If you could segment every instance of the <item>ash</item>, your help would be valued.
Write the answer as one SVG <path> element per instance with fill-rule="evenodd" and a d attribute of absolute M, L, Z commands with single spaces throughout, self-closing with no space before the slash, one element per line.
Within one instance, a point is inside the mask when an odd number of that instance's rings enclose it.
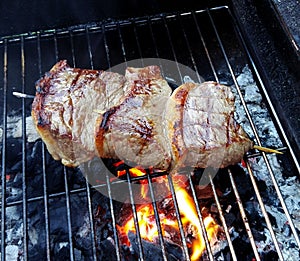
<path fill-rule="evenodd" d="M 253 171 L 254 175 L 259 182 L 265 182 L 266 186 L 266 190 L 261 192 L 266 209 L 271 220 L 276 237 L 282 250 L 284 260 L 299 260 L 299 250 L 284 213 L 273 185 L 272 179 L 262 156 L 249 159 L 249 162 Z M 281 148 L 283 144 L 278 134 L 266 107 L 249 67 L 246 65 L 241 74 L 236 78 L 253 121 L 257 129 L 256 130 L 261 140 L 263 146 L 273 148 Z M 287 168 L 284 168 L 284 156 L 278 156 L 270 153 L 267 157 L 279 187 L 293 221 L 299 232 L 300 228 L 300 198 L 299 196 L 300 186 L 298 178 L 292 173 L 286 173 Z M 235 86 L 231 86 L 236 98 L 236 106 L 235 119 L 240 123 L 251 138 L 256 142 L 255 137 Z M 258 251 L 261 253 L 272 250 L 276 251 L 268 228 L 264 228 L 265 240 L 257 242 Z M 257 210 L 261 217 L 263 217 L 258 206 Z"/>
<path fill-rule="evenodd" d="M 6 125 L 7 131 L 7 138 L 17 139 L 22 138 L 22 118 L 19 114 L 13 113 L 7 117 L 7 127 Z M 40 137 L 36 130 L 31 116 L 29 116 L 25 118 L 25 125 L 26 141 L 30 143 L 37 141 Z M 1 124 L 0 126 L 0 149 L 2 146 L 3 131 L 3 127 Z"/>

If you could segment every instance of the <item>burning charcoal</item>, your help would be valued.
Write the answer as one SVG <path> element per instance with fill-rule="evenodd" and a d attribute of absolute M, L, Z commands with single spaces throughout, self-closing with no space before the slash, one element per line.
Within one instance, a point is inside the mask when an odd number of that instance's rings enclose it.
<path fill-rule="evenodd" d="M 237 260 L 250 261 L 252 261 L 254 257 L 253 255 L 253 251 L 249 243 L 250 242 L 247 242 L 240 237 L 238 237 L 234 240 L 233 241 L 233 245 L 236 252 Z"/>
<path fill-rule="evenodd" d="M 26 161 L 27 171 L 31 176 L 34 172 L 34 176 L 35 175 L 40 172 L 41 172 L 42 166 L 42 159 L 41 155 L 42 147 L 42 141 L 40 140 L 36 142 L 32 144 L 32 143 L 26 145 L 28 153 L 27 154 Z"/>
<path fill-rule="evenodd" d="M 148 241 L 142 239 L 142 243 L 144 256 L 145 260 L 152 260 L 161 261 L 163 260 L 162 253 L 160 246 Z M 168 247 L 166 248 L 167 252 L 167 256 L 168 260 L 175 261 L 181 261 L 185 260 L 182 251 L 180 255 L 180 247 L 177 245 L 170 243 L 165 245 Z M 128 236 L 129 239 L 135 254 L 138 256 L 139 250 L 138 251 L 138 246 L 136 240 L 136 236 L 134 233 L 130 232 L 129 231 Z"/>
<path fill-rule="evenodd" d="M 53 261 L 69 260 L 70 259 L 70 255 L 69 244 L 68 242 L 57 242 L 54 246 L 53 257 Z"/>
<path fill-rule="evenodd" d="M 219 212 L 217 207 L 215 203 L 213 203 L 212 205 L 211 203 L 210 212 L 214 213 L 218 213 Z"/>
<path fill-rule="evenodd" d="M 265 253 L 262 253 L 262 260 L 269 261 L 276 261 L 278 260 L 278 256 L 277 252 L 276 252 L 272 250 Z"/>
<path fill-rule="evenodd" d="M 265 241 L 266 239 L 266 237 L 263 232 L 258 231 L 255 227 L 252 227 L 251 229 L 253 236 L 255 239 L 255 240 L 259 242 L 260 241 Z"/>
<path fill-rule="evenodd" d="M 64 182 L 63 169 L 61 164 L 60 164 L 56 161 L 52 161 L 52 162 L 46 165 L 47 173 L 47 186 L 49 190 L 49 193 L 53 193 L 57 192 L 65 190 L 64 189 Z"/>
<path fill-rule="evenodd" d="M 106 239 L 102 241 L 101 242 L 99 248 L 100 248 L 99 251 L 97 258 L 98 260 L 105 261 L 113 261 L 117 260 L 116 252 L 114 244 L 111 241 L 113 240 Z"/>
<path fill-rule="evenodd" d="M 79 250 L 75 248 L 74 249 L 74 259 L 77 261 L 85 261 L 84 257 L 82 256 L 82 252 Z M 92 260 L 91 257 L 90 259 L 86 259 L 88 260 Z"/>
<path fill-rule="evenodd" d="M 236 217 L 233 213 L 229 212 L 231 213 L 224 213 L 224 218 L 225 216 L 226 223 L 229 227 L 233 225 L 237 218 Z"/>
<path fill-rule="evenodd" d="M 213 194 L 213 192 L 210 184 L 206 185 L 208 186 L 203 186 L 197 185 L 195 186 L 197 198 L 200 199 L 210 199 L 214 197 Z M 219 188 L 216 188 L 217 192 L 217 195 L 221 197 L 223 193 L 222 192 Z"/>
<path fill-rule="evenodd" d="M 166 241 L 164 242 L 168 253 L 173 257 L 171 260 L 184 260 L 184 257 L 182 247 L 174 243 L 168 242 L 170 241 Z"/>
<path fill-rule="evenodd" d="M 46 260 L 45 251 L 45 241 L 39 241 L 37 245 L 31 246 L 29 244 L 28 253 L 28 260 L 33 261 L 35 261 Z"/>
<path fill-rule="evenodd" d="M 84 221 L 83 224 L 78 230 L 74 237 L 74 244 L 76 248 L 80 250 L 80 255 L 82 255 L 85 257 L 93 256 L 92 255 L 92 242 L 90 226 L 89 219 L 87 215 L 84 217 Z"/>

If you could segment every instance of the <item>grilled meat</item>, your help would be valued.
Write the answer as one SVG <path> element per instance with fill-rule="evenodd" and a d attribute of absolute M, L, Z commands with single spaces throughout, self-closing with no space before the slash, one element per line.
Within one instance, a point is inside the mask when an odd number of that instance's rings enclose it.
<path fill-rule="evenodd" d="M 165 109 L 165 105 L 171 94 L 171 89 L 167 83 L 162 77 L 158 66 L 149 66 L 144 68 L 127 68 L 125 76 L 127 81 L 126 84 L 129 85 L 130 92 L 122 104 L 116 106 L 110 109 L 102 115 L 99 116 L 95 142 L 100 156 L 106 158 L 118 158 L 123 160 L 128 164 L 140 165 L 145 168 L 152 167 L 159 169 L 167 169 L 170 165 L 171 159 L 169 142 L 164 132 L 163 113 Z"/>
<path fill-rule="evenodd" d="M 69 67 L 65 61 L 60 61 L 36 83 L 36 95 L 32 105 L 32 114 L 33 120 L 39 133 L 46 145 L 48 150 L 55 160 L 61 160 L 64 165 L 69 166 L 78 166 L 80 163 L 88 160 L 95 156 L 97 152 L 95 146 L 94 137 L 96 122 L 98 115 L 94 110 L 105 111 L 121 102 L 126 96 L 126 92 L 125 77 L 116 73 L 93 70 L 87 70 Z"/>
<path fill-rule="evenodd" d="M 166 112 L 166 119 L 168 123 L 168 137 L 170 141 L 172 149 L 172 168 L 187 166 L 205 168 L 209 166 L 218 168 L 222 168 L 240 162 L 245 152 L 252 148 L 253 144 L 244 131 L 241 126 L 236 123 L 233 117 L 234 113 L 234 97 L 229 87 L 213 82 L 205 82 L 201 84 L 187 83 L 182 85 L 175 90 L 168 102 Z"/>
<path fill-rule="evenodd" d="M 234 120 L 234 97 L 229 87 L 213 82 L 206 82 L 201 84 L 187 83 L 179 87 L 171 94 L 171 90 L 167 83 L 162 77 L 158 66 L 150 66 L 143 68 L 127 68 L 125 77 L 117 73 L 74 68 L 70 68 L 65 61 L 60 61 L 36 83 L 36 95 L 32 105 L 32 117 L 38 131 L 54 159 L 61 160 L 64 165 L 74 167 L 96 156 L 107 158 L 118 158 L 124 160 L 128 164 L 139 165 L 145 168 L 152 167 L 163 170 L 174 169 L 185 166 L 205 168 L 209 166 L 222 168 L 239 162 L 246 151 L 252 148 L 253 144 L 241 127 Z"/>

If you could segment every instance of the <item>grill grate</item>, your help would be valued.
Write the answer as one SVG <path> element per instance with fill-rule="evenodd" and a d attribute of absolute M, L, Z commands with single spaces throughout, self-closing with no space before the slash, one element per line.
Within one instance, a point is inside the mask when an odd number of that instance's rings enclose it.
<path fill-rule="evenodd" d="M 156 200 L 157 196 L 152 185 L 152 178 L 166 173 L 148 173 L 144 177 L 132 178 L 127 170 L 127 181 L 112 181 L 106 172 L 103 184 L 90 186 L 88 178 L 75 186 L 72 178 L 76 176 L 76 170 L 63 167 L 52 161 L 43 143 L 41 143 L 39 167 L 39 173 L 35 173 L 28 159 L 30 153 L 26 130 L 27 124 L 26 119 L 30 114 L 30 99 L 17 99 L 11 95 L 14 90 L 34 95 L 34 81 L 60 59 L 67 59 L 74 67 L 97 68 L 106 69 L 118 64 L 134 59 L 150 57 L 168 59 L 187 65 L 195 71 L 200 81 L 200 75 L 207 80 L 213 80 L 235 86 L 253 133 L 253 137 L 258 145 L 264 145 L 265 141 L 261 138 L 252 114 L 244 98 L 244 94 L 236 78 L 242 66 L 249 65 L 255 77 L 255 81 L 262 94 L 282 140 L 278 140 L 279 149 L 285 152 L 283 158 L 295 176 L 300 172 L 299 164 L 265 89 L 263 82 L 232 14 L 226 6 L 215 8 L 184 13 L 166 14 L 143 18 L 137 18 L 129 20 L 86 25 L 64 29 L 58 29 L 1 38 L 1 62 L 1 108 L 2 147 L 1 188 L 1 260 L 6 260 L 7 234 L 6 232 L 10 225 L 6 222 L 9 208 L 21 206 L 22 216 L 21 257 L 25 260 L 31 259 L 29 252 L 29 244 L 31 240 L 28 211 L 29 204 L 40 204 L 44 214 L 44 231 L 45 253 L 38 254 L 48 260 L 52 260 L 53 252 L 52 248 L 51 219 L 55 210 L 52 205 L 63 199 L 67 225 L 67 240 L 70 260 L 77 260 L 75 250 L 73 229 L 74 225 L 74 214 L 72 210 L 72 197 L 83 195 L 88 216 L 91 241 L 91 260 L 97 260 L 97 236 L 95 230 L 95 214 L 93 208 L 92 193 L 99 187 L 105 187 L 108 193 L 114 240 L 116 251 L 116 260 L 122 260 L 121 247 L 118 237 L 116 217 L 118 210 L 113 199 L 114 185 L 121 182 L 127 182 L 135 225 L 137 238 L 138 254 L 140 260 L 146 260 L 137 219 L 137 210 L 132 188 L 132 182 L 143 179 L 147 180 L 159 234 L 159 244 L 163 260 L 167 260 L 166 242 L 163 237 Z M 270 163 L 270 158 L 265 153 L 247 155 L 246 168 L 255 192 L 252 196 L 257 199 L 279 259 L 284 260 L 282 249 L 264 203 L 265 199 L 260 190 L 250 160 L 262 158 L 274 187 L 274 194 L 292 231 L 295 244 L 300 247 L 299 235 L 282 194 L 275 171 Z M 256 261 L 262 259 L 257 247 L 257 242 L 251 229 L 233 170 L 228 170 L 228 175 L 249 240 Z M 8 177 L 16 158 L 20 158 L 21 164 L 17 169 L 21 174 L 21 185 L 22 197 L 8 201 Z M 215 181 L 210 177 L 214 198 L 229 247 L 232 260 L 238 260 L 231 233 L 224 216 L 224 210 L 217 192 Z M 203 260 L 214 260 L 214 256 L 205 230 L 200 206 L 198 202 L 190 173 L 188 178 L 207 249 L 203 256 Z M 179 226 L 185 259 L 190 260 L 188 246 L 180 218 L 180 207 L 177 202 L 172 177 L 168 175 L 168 180 Z M 21 136 L 12 138 L 8 127 L 11 115 L 21 117 Z M 56 164 L 61 172 L 61 183 L 65 185 L 56 189 L 51 186 L 56 183 L 51 180 L 52 164 Z M 40 175 L 40 190 L 32 193 L 29 177 Z M 184 75 L 177 66 L 178 73 L 183 82 Z M 168 76 L 168 72 L 164 71 L 164 76 Z M 143 58 L 140 66 L 144 66 Z"/>

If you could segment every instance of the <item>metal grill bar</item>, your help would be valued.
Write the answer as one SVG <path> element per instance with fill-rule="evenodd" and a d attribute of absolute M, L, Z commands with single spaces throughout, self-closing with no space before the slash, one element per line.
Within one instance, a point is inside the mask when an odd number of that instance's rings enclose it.
<path fill-rule="evenodd" d="M 56 192 L 58 193 L 54 193 L 48 194 L 48 198 L 50 199 L 57 198 L 63 196 L 64 196 L 65 192 Z M 22 204 L 22 200 L 17 200 L 15 201 L 6 203 L 6 207 L 14 206 Z M 69 190 L 70 194 L 78 194 L 85 191 L 86 188 L 80 188 L 76 189 Z M 35 197 L 27 198 L 27 202 L 35 202 L 43 199 L 43 196 L 39 196 Z M 141 176 L 137 177 L 131 178 L 131 182 L 138 181 L 145 179 L 145 176 Z M 112 182 L 111 181 L 111 185 L 121 183 L 127 182 L 123 180 L 117 180 Z M 95 189 L 102 187 L 107 185 L 105 184 L 101 184 L 97 185 L 94 185 L 90 188 Z M 166 174 L 164 173 L 165 174 L 160 173 L 155 173 L 150 176 L 155 177 L 157 177 L 161 176 Z"/>
<path fill-rule="evenodd" d="M 164 242 L 163 235 L 161 227 L 159 215 L 158 210 L 156 203 L 155 193 L 154 193 L 152 181 L 151 176 L 151 175 L 148 170 L 147 173 L 147 177 L 150 193 L 150 195 L 154 212 L 155 217 L 156 225 L 158 232 L 159 242 L 161 247 L 163 260 L 166 261 L 167 261 L 167 256 L 165 247 Z"/>
<path fill-rule="evenodd" d="M 244 108 L 250 124 L 255 136 L 257 142 L 258 142 L 259 146 L 262 146 L 257 130 L 244 99 L 238 83 L 235 77 L 233 70 L 231 66 L 227 55 L 221 39 L 213 19 L 212 16 L 208 10 L 208 14 L 219 44 L 222 52 L 226 61 L 228 68 L 232 76 L 235 85 L 242 102 L 242 104 Z M 284 260 L 283 259 L 282 253 L 277 240 L 268 215 L 263 203 L 262 198 L 256 185 L 255 186 L 255 182 L 254 178 L 250 178 L 253 183 L 256 193 L 258 199 L 267 224 L 271 234 L 272 239 L 279 256 L 280 260 Z M 264 152 L 263 153 L 264 159 L 267 165 L 270 175 L 274 177 L 272 179 L 274 184 L 278 185 L 277 184 L 271 168 Z"/>
<path fill-rule="evenodd" d="M 239 208 L 245 227 L 251 245 L 255 256 L 256 261 L 257 261 L 261 260 L 258 252 L 256 246 L 252 232 L 250 227 L 246 213 L 244 208 L 235 182 L 231 171 L 228 168 L 228 173 L 230 178 L 231 184 L 234 191 L 235 197 L 236 197 Z"/>
<path fill-rule="evenodd" d="M 92 206 L 91 194 L 90 190 L 89 177 L 88 175 L 85 176 L 86 180 L 86 190 L 88 206 L 88 212 L 89 216 L 92 242 L 92 253 L 94 261 L 98 260 L 97 259 L 96 250 L 95 235 L 94 222 Z M 93 60 L 93 56 L 91 48 L 90 38 L 88 28 L 86 28 L 86 35 L 88 46 L 88 50 L 90 63 L 91 69 L 94 69 Z M 111 206 L 110 207 L 112 214 L 112 221 L 115 228 L 115 222 L 113 210 L 113 206 L 112 202 L 110 202 Z M 116 240 L 116 249 L 118 250 L 119 248 L 118 240 Z M 108 190 L 110 190 L 110 184 L 108 183 L 107 182 Z M 117 258 L 120 258 L 119 252 L 117 251 Z M 110 194 L 110 201 L 112 201 L 111 196 Z M 121 259 L 116 259 L 119 260 Z"/>
<path fill-rule="evenodd" d="M 208 10 L 208 14 L 214 30 L 219 43 L 223 54 L 235 85 L 241 99 L 242 103 L 255 136 L 257 142 L 259 146 L 262 146 L 260 138 L 258 134 L 257 129 L 254 123 L 251 115 L 248 109 L 238 83 L 235 76 L 224 47 L 221 39 L 218 32 L 212 16 L 210 12 Z M 273 183 L 275 189 L 278 197 L 280 201 L 281 205 L 290 224 L 296 240 L 300 248 L 300 244 L 299 238 L 296 231 L 288 210 L 283 198 L 273 171 L 270 164 L 265 152 L 262 152 L 262 155 Z M 276 249 L 280 252 L 281 252 L 277 243 L 273 242 L 277 245 Z M 259 196 L 261 198 L 260 193 Z M 274 237 L 273 240 L 275 239 Z"/>
<path fill-rule="evenodd" d="M 140 261 L 141 260 L 145 260 L 144 255 L 143 249 L 142 240 L 138 223 L 139 223 L 136 206 L 134 200 L 134 198 L 132 186 L 132 181 L 130 173 L 128 169 L 127 168 L 126 175 L 128 184 L 129 192 L 130 199 L 133 216 L 135 228 L 137 244 L 138 248 L 138 253 Z M 127 66 L 127 63 L 126 52 L 122 35 L 119 22 L 118 24 L 117 22 L 117 30 L 121 45 L 123 58 Z M 108 57 L 109 52 L 109 48 L 107 48 L 107 56 Z"/>
<path fill-rule="evenodd" d="M 46 171 L 46 156 L 45 145 L 46 144 L 42 143 L 42 165 L 43 185 L 43 198 L 45 213 L 45 226 L 46 246 L 46 250 L 47 260 L 50 261 L 50 230 L 49 218 L 48 197 L 48 193 L 47 188 L 48 188 L 47 184 Z M 37 37 L 37 41 L 38 61 L 38 67 L 39 75 L 42 76 L 42 60 L 41 49 L 40 38 L 40 34 L 38 34 Z"/>
<path fill-rule="evenodd" d="M 139 259 L 141 260 L 145 260 L 144 255 L 142 241 L 139 226 L 138 221 L 139 223 L 136 207 L 134 200 L 134 197 L 133 193 L 131 177 L 128 169 L 126 174 L 127 178 L 129 191 L 130 199 L 132 210 L 134 221 L 135 228 L 136 232 L 136 237 L 138 248 Z"/>
<path fill-rule="evenodd" d="M 71 217 L 70 208 L 71 210 L 70 203 L 70 198 L 68 182 L 67 174 L 67 170 L 65 166 L 64 165 L 63 171 L 65 187 L 65 191 L 67 216 L 68 235 L 69 246 L 70 250 L 70 260 L 75 260 L 74 257 L 74 252 L 72 236 L 72 232 Z"/>
<path fill-rule="evenodd" d="M 190 43 L 186 34 L 184 27 L 182 23 L 181 15 L 179 15 L 177 14 L 178 19 L 180 23 L 181 30 L 184 37 L 185 41 L 186 44 L 190 55 L 194 70 L 196 72 L 197 76 L 199 82 L 201 82 L 201 78 L 199 73 L 198 70 L 193 54 L 190 46 Z"/>
<path fill-rule="evenodd" d="M 211 175 L 209 177 L 211 186 L 212 188 L 215 200 L 218 210 L 220 219 L 222 223 L 227 240 L 228 244 L 232 257 L 233 260 L 237 261 L 237 257 L 234 249 L 230 235 L 223 212 L 221 205 L 219 201 L 216 189 L 212 178 Z"/>
<path fill-rule="evenodd" d="M 202 231 L 202 233 L 205 243 L 206 249 L 208 253 L 209 260 L 214 260 L 213 254 L 211 248 L 207 234 L 205 226 L 203 220 L 203 218 L 198 201 L 195 189 L 192 180 L 190 172 L 188 175 L 188 178 L 191 189 L 192 194 L 196 208 L 197 213 Z"/>
<path fill-rule="evenodd" d="M 117 25 L 117 29 L 121 45 L 123 58 L 126 65 L 127 67 L 127 63 L 126 52 L 123 39 L 120 27 L 120 23 L 118 21 Z"/>
<path fill-rule="evenodd" d="M 6 257 L 5 258 L 6 252 L 5 231 L 6 223 L 5 225 L 6 215 L 6 152 L 7 118 L 7 61 L 8 63 L 7 56 L 7 40 L 4 40 L 4 44 L 3 65 L 3 119 L 3 125 L 2 148 L 2 156 L 1 183 L 1 261 L 5 261 Z"/>
<path fill-rule="evenodd" d="M 23 230 L 24 242 L 23 251 L 24 259 L 27 260 L 28 258 L 28 241 L 27 210 L 27 197 L 26 176 L 26 124 L 25 105 L 25 101 L 23 97 L 22 102 L 22 188 L 23 194 L 22 192 L 23 210 Z M 25 65 L 24 44 L 24 40 L 22 36 L 21 39 L 21 81 L 22 91 L 24 94 L 25 90 Z"/>
<path fill-rule="evenodd" d="M 172 175 L 168 175 L 168 182 L 170 190 L 174 204 L 177 221 L 181 238 L 183 246 L 183 249 L 186 260 L 190 261 L 189 253 L 186 239 L 185 238 L 184 231 L 182 223 L 180 216 L 180 208 L 179 208 L 177 200 L 174 186 L 172 178 Z"/>
<path fill-rule="evenodd" d="M 71 213 L 70 196 L 68 180 L 67 168 L 63 165 L 63 172 L 64 180 L 66 205 L 67 217 L 68 234 L 69 248 L 70 256 L 70 260 L 73 261 L 75 260 L 73 243 L 72 236 L 72 228 Z M 54 33 L 54 38 L 55 58 L 57 62 L 59 60 L 59 56 L 57 39 L 57 35 L 58 34 Z M 75 57 L 72 33 L 70 29 L 70 38 L 72 55 L 74 66 L 76 66 L 75 61 Z"/>
<path fill-rule="evenodd" d="M 166 29 L 167 34 L 169 41 L 172 52 L 174 59 L 175 62 L 177 67 L 178 72 L 180 77 L 181 83 L 183 83 L 183 78 L 179 67 L 176 53 L 174 48 L 173 41 L 171 37 L 171 35 L 166 21 L 166 17 L 164 16 L 162 16 L 163 22 Z"/>
<path fill-rule="evenodd" d="M 251 168 L 248 162 L 247 163 L 247 168 L 250 175 L 251 180 L 257 197 L 257 199 L 261 208 L 261 210 L 264 216 L 266 223 L 271 235 L 274 244 L 279 256 L 280 260 L 284 260 L 277 240 L 269 217 L 262 199 L 260 195 L 260 193 Z"/>
<path fill-rule="evenodd" d="M 195 12 L 192 12 L 193 19 L 196 25 L 197 30 L 201 40 L 203 46 L 205 50 L 206 55 L 209 61 L 210 66 L 212 70 L 214 77 L 217 82 L 219 82 L 219 80 L 215 69 L 210 55 L 205 41 L 201 32 L 198 22 L 196 18 Z"/>
<path fill-rule="evenodd" d="M 121 260 L 120 246 L 118 232 L 117 233 L 116 222 L 114 206 L 112 198 L 111 184 L 109 178 L 108 174 L 106 172 L 106 181 L 107 187 L 110 203 L 110 208 L 112 219 L 114 237 L 116 249 L 116 256 L 118 261 Z"/>
<path fill-rule="evenodd" d="M 108 69 L 110 72 L 111 68 L 110 57 L 108 43 L 107 45 L 106 31 L 104 25 L 102 25 L 102 28 L 103 38 L 106 54 L 106 59 L 108 63 Z"/>
<path fill-rule="evenodd" d="M 144 64 L 143 57 L 140 44 L 137 32 L 135 21 L 133 19 L 132 23 L 135 37 L 137 45 L 138 51 L 141 61 L 141 63 L 144 68 L 145 65 Z"/>

